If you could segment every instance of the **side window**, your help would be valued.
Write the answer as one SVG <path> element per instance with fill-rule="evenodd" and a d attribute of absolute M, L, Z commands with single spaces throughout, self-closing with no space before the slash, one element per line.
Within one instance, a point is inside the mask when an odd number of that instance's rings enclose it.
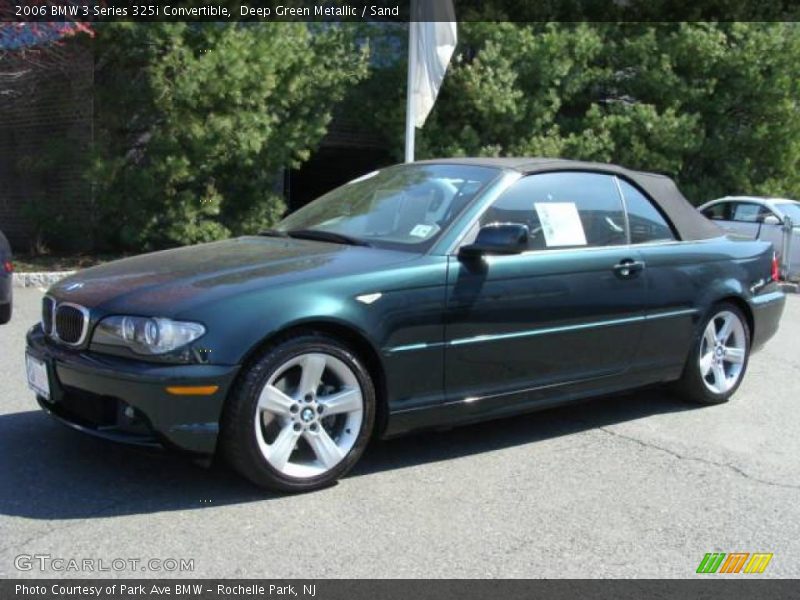
<path fill-rule="evenodd" d="M 626 243 L 624 214 L 619 194 L 612 176 L 592 173 L 574 172 L 559 172 L 532 175 L 519 180 L 510 188 L 485 212 L 480 221 L 481 226 L 493 223 L 520 223 L 529 227 L 529 249 L 536 250 L 568 247 L 621 245 Z"/>
<path fill-rule="evenodd" d="M 762 222 L 766 216 L 773 214 L 768 208 L 762 205 L 748 202 L 738 202 L 733 205 L 733 213 L 732 220 L 742 222 L 747 222 L 751 223 Z"/>
<path fill-rule="evenodd" d="M 631 244 L 636 244 L 660 241 L 671 241 L 676 239 L 674 233 L 665 219 L 648 198 L 643 195 L 639 190 L 626 181 L 619 179 L 620 186 L 624 197 L 627 209 L 630 231 Z"/>
<path fill-rule="evenodd" d="M 746 202 L 738 202 L 733 204 L 732 220 L 740 222 L 747 222 L 754 223 L 759 221 L 759 216 L 762 210 L 762 206 L 754 203 Z"/>
<path fill-rule="evenodd" d="M 708 218 L 712 220 L 730 220 L 729 211 L 730 213 L 730 202 L 720 202 L 703 210 L 703 214 Z"/>

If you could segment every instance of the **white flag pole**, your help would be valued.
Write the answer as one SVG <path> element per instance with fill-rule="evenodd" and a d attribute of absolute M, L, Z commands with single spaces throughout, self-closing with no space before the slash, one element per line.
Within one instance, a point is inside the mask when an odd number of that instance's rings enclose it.
<path fill-rule="evenodd" d="M 405 145 L 405 162 L 414 162 L 416 128 L 422 127 L 435 102 L 457 42 L 457 36 L 455 16 L 451 0 L 411 0 L 411 10 L 409 24 L 409 37 Z"/>
<path fill-rule="evenodd" d="M 414 108 L 415 102 L 413 101 L 415 72 L 417 65 L 417 43 L 418 27 L 414 21 L 410 19 L 409 24 L 409 39 L 408 62 L 407 85 L 406 119 L 405 128 L 405 163 L 414 162 L 415 130 L 415 119 Z M 417 0 L 412 0 L 412 4 L 410 13 L 413 20 L 415 14 L 414 5 Z"/>

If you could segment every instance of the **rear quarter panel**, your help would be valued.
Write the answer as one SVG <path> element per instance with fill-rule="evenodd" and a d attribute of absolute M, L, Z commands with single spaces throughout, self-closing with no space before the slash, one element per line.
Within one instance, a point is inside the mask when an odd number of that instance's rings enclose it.
<path fill-rule="evenodd" d="M 761 320 L 760 298 L 771 298 L 782 303 L 782 294 L 770 279 L 773 249 L 770 243 L 722 237 L 710 240 L 651 245 L 640 247 L 646 266 L 649 302 L 648 312 L 692 309 L 682 318 L 651 320 L 646 323 L 637 364 L 639 369 L 660 369 L 664 371 L 663 379 L 679 378 L 690 349 L 700 335 L 699 326 L 714 304 L 727 299 L 736 302 L 750 316 L 754 348 L 774 334 L 773 326 Z"/>

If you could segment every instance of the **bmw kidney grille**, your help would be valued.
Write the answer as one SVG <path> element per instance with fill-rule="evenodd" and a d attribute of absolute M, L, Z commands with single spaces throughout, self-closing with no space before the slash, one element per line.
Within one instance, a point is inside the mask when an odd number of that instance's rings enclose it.
<path fill-rule="evenodd" d="M 45 333 L 53 339 L 67 345 L 77 346 L 83 343 L 88 329 L 89 321 L 88 310 L 82 306 L 66 302 L 58 303 L 50 297 L 44 297 L 42 311 L 42 326 Z"/>

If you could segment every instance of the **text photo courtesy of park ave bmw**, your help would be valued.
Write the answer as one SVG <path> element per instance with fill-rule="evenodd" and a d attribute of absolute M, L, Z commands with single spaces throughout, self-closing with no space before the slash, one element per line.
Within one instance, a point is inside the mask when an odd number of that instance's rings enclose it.
<path fill-rule="evenodd" d="M 796 345 L 800 327 L 800 12 L 793 2 L 752 3 L 586 0 L 564 3 L 462 0 L 226 2 L 131 2 L 119 0 L 4 0 L 0 2 L 0 598 L 259 597 L 309 598 L 574 595 L 594 597 L 789 597 L 800 572 L 800 366 Z"/>
<path fill-rule="evenodd" d="M 289 585 L 267 584 L 224 584 L 194 583 L 170 583 L 161 584 L 157 583 L 120 583 L 94 584 L 46 583 L 31 585 L 21 583 L 15 584 L 15 592 L 22 597 L 51 595 L 55 597 L 72 596 L 99 598 L 112 596 L 127 597 L 161 597 L 165 596 L 200 597 L 205 593 L 213 593 L 220 597 L 238 597 L 242 596 L 257 597 L 304 597 L 313 598 L 317 595 L 316 584 Z"/>

